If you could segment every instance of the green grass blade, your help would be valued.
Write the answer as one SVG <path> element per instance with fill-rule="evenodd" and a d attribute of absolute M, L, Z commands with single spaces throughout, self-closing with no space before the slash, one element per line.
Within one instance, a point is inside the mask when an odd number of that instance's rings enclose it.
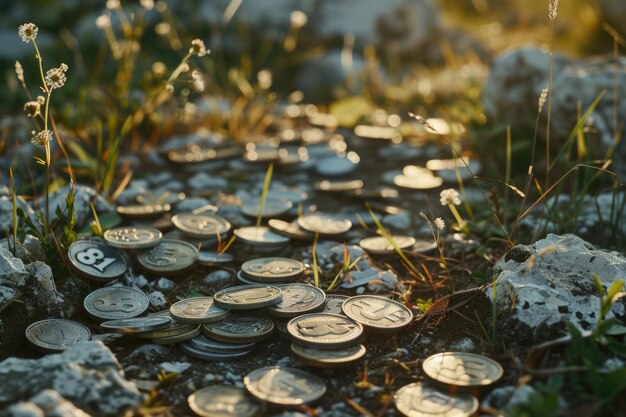
<path fill-rule="evenodd" d="M 274 164 L 275 163 L 271 162 L 268 167 L 265 177 L 262 192 L 259 206 L 259 210 L 256 221 L 256 227 L 260 226 L 266 200 L 268 194 L 272 176 Z"/>

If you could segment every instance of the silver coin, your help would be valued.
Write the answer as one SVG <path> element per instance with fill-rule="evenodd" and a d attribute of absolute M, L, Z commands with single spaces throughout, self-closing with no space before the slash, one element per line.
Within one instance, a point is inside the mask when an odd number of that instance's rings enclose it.
<path fill-rule="evenodd" d="M 396 408 L 403 414 L 408 417 L 470 417 L 478 410 L 479 404 L 478 400 L 473 396 L 462 394 L 453 395 L 439 391 L 436 389 L 423 383 L 413 383 L 399 389 L 394 396 Z"/>
<path fill-rule="evenodd" d="M 445 352 L 430 356 L 422 364 L 425 373 L 431 378 L 441 383 L 461 387 L 479 387 L 491 385 L 500 379 L 503 374 L 503 368 L 499 363 L 487 357 L 481 355 L 463 352 Z"/>
<path fill-rule="evenodd" d="M 118 277 L 124 274 L 128 268 L 128 264 L 125 258 L 118 252 L 100 241 L 92 240 L 79 240 L 71 244 L 68 250 L 68 256 L 70 263 L 77 272 L 82 276 L 98 281 L 109 281 Z"/>
<path fill-rule="evenodd" d="M 305 346 L 331 349 L 351 346 L 357 343 L 363 334 L 363 326 L 354 320 L 345 316 L 326 313 L 312 313 L 299 316 L 289 321 L 287 328 L 289 334 L 294 341 Z"/>
<path fill-rule="evenodd" d="M 340 235 L 346 233 L 353 226 L 350 220 L 329 214 L 325 213 L 318 212 L 309 214 L 298 217 L 298 225 L 305 230 L 322 235 Z"/>
<path fill-rule="evenodd" d="M 84 309 L 92 316 L 99 319 L 110 320 L 136 317 L 145 312 L 149 305 L 149 299 L 142 291 L 131 287 L 106 287 L 95 290 L 84 299 Z"/>
<path fill-rule="evenodd" d="M 273 321 L 265 317 L 257 316 L 232 315 L 221 321 L 202 325 L 202 333 L 209 338 L 228 343 L 248 343 L 260 341 L 270 337 L 274 329 L 274 325 Z"/>
<path fill-rule="evenodd" d="M 365 295 L 351 297 L 343 303 L 342 308 L 343 312 L 349 317 L 362 324 L 367 328 L 372 331 L 384 333 L 400 331 L 412 322 L 413 315 L 410 309 L 400 303 L 381 296 Z"/>
<path fill-rule="evenodd" d="M 116 228 L 110 229 L 104 233 L 104 238 L 108 245 L 113 247 L 125 249 L 143 249 L 152 247 L 158 244 L 162 238 L 162 233 L 158 229 L 149 227 L 120 227 Z"/>
<path fill-rule="evenodd" d="M 224 218 L 216 214 L 206 212 L 201 214 L 183 213 L 175 215 L 172 219 L 173 224 L 182 232 L 189 236 L 196 238 L 217 238 L 219 235 L 222 239 L 227 235 L 231 228 L 231 224 Z"/>
<path fill-rule="evenodd" d="M 245 310 L 261 308 L 279 303 L 282 299 L 282 291 L 277 287 L 266 285 L 241 285 L 220 290 L 214 296 L 214 301 L 217 306 L 231 310 Z"/>
<path fill-rule="evenodd" d="M 28 326 L 25 332 L 26 337 L 35 347 L 46 350 L 53 351 L 61 351 L 78 344 L 88 341 L 91 337 L 91 333 L 87 327 L 75 321 L 60 319 L 48 319 L 36 322 Z"/>
<path fill-rule="evenodd" d="M 247 375 L 243 380 L 245 388 L 255 397 L 263 401 L 278 405 L 287 406 L 300 405 L 314 401 L 322 397 L 326 391 L 326 387 L 322 380 L 315 376 L 309 373 L 296 368 L 280 367 L 277 366 L 258 369 Z"/>
<path fill-rule="evenodd" d="M 237 272 L 236 277 L 238 282 L 245 285 L 255 285 L 264 284 L 263 282 L 252 279 L 247 276 L 241 271 L 241 270 Z"/>
<path fill-rule="evenodd" d="M 293 207 L 293 203 L 287 200 L 279 199 L 273 199 L 267 198 L 264 203 L 263 207 L 263 211 L 261 214 L 261 218 L 275 217 L 283 215 L 289 211 Z M 255 200 L 253 201 L 249 201 L 244 204 L 241 209 L 243 214 L 256 219 L 261 209 L 259 200 Z"/>
<path fill-rule="evenodd" d="M 198 264 L 204 266 L 211 266 L 228 264 L 234 262 L 234 256 L 228 253 L 220 253 L 212 251 L 201 250 L 199 253 Z"/>
<path fill-rule="evenodd" d="M 249 355 L 253 352 L 252 350 L 244 351 L 239 351 L 226 353 L 214 352 L 203 350 L 196 347 L 188 342 L 185 342 L 180 345 L 181 350 L 188 355 L 202 360 L 209 361 L 214 361 L 223 362 L 237 360 Z"/>
<path fill-rule="evenodd" d="M 172 320 L 170 326 L 163 329 L 146 332 L 138 333 L 136 336 L 140 338 L 147 339 L 168 337 L 175 336 L 187 333 L 199 327 L 197 325 L 191 324 L 178 323 Z M 162 317 L 171 318 L 169 309 L 158 312 L 149 314 L 148 317 Z"/>
<path fill-rule="evenodd" d="M 203 336 L 199 336 L 192 339 L 190 339 L 188 343 L 197 349 L 204 350 L 209 352 L 220 353 L 226 353 L 246 351 L 247 352 L 255 348 L 257 343 L 227 343 L 209 339 Z"/>
<path fill-rule="evenodd" d="M 283 318 L 294 317 L 298 315 L 308 313 L 319 309 L 324 305 L 326 296 L 324 291 L 314 286 L 303 284 L 285 284 L 278 287 L 282 290 L 283 296 L 282 301 L 274 305 L 267 308 L 268 313 L 274 316 Z"/>
<path fill-rule="evenodd" d="M 272 283 L 279 282 L 292 281 L 298 279 L 305 270 L 305 266 L 299 261 L 287 258 L 277 257 L 266 257 L 246 261 L 242 264 L 241 269 L 246 276 L 257 281 Z"/>
<path fill-rule="evenodd" d="M 172 274 L 185 271 L 194 265 L 198 257 L 198 249 L 191 244 L 183 241 L 177 240 L 164 239 L 156 246 L 148 251 L 138 254 L 137 259 L 140 264 L 147 270 L 154 273 L 167 274 Z"/>
<path fill-rule="evenodd" d="M 195 338 L 199 335 L 201 330 L 199 325 L 195 325 L 192 329 L 184 333 L 178 333 L 174 335 L 165 336 L 159 337 L 153 337 L 152 341 L 157 344 L 164 345 L 174 344 L 184 342 L 191 339 Z"/>
<path fill-rule="evenodd" d="M 146 204 L 144 205 L 137 205 L 121 206 L 117 207 L 117 213 L 125 217 L 132 218 L 137 218 L 154 217 L 159 216 L 168 212 L 172 209 L 170 204 Z"/>
<path fill-rule="evenodd" d="M 366 352 L 365 346 L 361 345 L 350 346 L 345 348 L 335 349 L 319 349 L 305 346 L 295 343 L 291 343 L 291 349 L 292 353 L 303 362 L 309 365 L 319 367 L 333 367 L 349 365 L 363 357 Z"/>
<path fill-rule="evenodd" d="M 368 252 L 374 254 L 378 255 L 391 254 L 395 253 L 395 248 L 387 238 L 383 236 L 377 236 L 373 237 L 369 237 L 361 240 L 359 245 Z M 416 241 L 413 237 L 398 235 L 396 236 L 390 236 L 394 244 L 401 250 L 407 249 L 414 245 Z"/>
<path fill-rule="evenodd" d="M 283 220 L 277 219 L 271 219 L 268 221 L 268 225 L 271 230 L 288 237 L 296 239 L 305 240 L 313 240 L 313 235 L 309 232 L 305 231 L 298 226 L 297 223 L 293 223 L 287 222 Z"/>
<path fill-rule="evenodd" d="M 325 303 L 324 308 L 321 312 L 324 313 L 328 313 L 335 314 L 344 315 L 341 307 L 345 301 L 349 298 L 348 296 L 332 294 L 327 294 Z"/>
<path fill-rule="evenodd" d="M 432 240 L 417 240 L 415 244 L 410 249 L 411 251 L 420 253 L 424 253 L 429 252 L 437 248 L 437 243 Z"/>
<path fill-rule="evenodd" d="M 213 297 L 195 297 L 183 300 L 182 300 L 174 304 L 170 307 L 170 315 L 177 321 L 183 323 L 197 323 L 199 324 L 212 322 L 221 320 L 225 318 L 229 315 L 229 311 L 215 305 Z"/>
<path fill-rule="evenodd" d="M 263 409 L 261 405 L 250 398 L 244 389 L 233 386 L 221 385 L 212 385 L 196 391 L 188 397 L 188 402 L 189 406 L 193 412 L 202 417 L 255 417 L 259 415 Z"/>
<path fill-rule="evenodd" d="M 262 246 L 282 246 L 289 243 L 289 238 L 276 233 L 272 231 L 267 227 L 263 226 L 249 226 L 236 229 L 234 232 L 238 239 L 248 244 Z"/>
<path fill-rule="evenodd" d="M 156 317 L 139 317 L 123 319 L 119 319 L 107 321 L 100 324 L 101 327 L 108 330 L 119 333 L 134 333 L 149 332 L 168 328 L 174 321 L 168 317 L 158 316 Z"/>

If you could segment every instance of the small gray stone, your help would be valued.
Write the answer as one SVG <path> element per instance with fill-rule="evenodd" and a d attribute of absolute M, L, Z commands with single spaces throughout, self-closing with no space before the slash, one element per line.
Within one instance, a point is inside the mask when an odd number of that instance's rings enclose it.
<path fill-rule="evenodd" d="M 31 399 L 27 402 L 21 402 L 9 407 L 9 416 L 14 417 L 38 416 L 49 417 L 89 417 L 89 415 L 64 398 L 56 391 L 49 389 L 45 389 Z"/>
<path fill-rule="evenodd" d="M 46 259 L 45 253 L 41 244 L 41 241 L 34 236 L 27 234 L 25 237 L 23 242 L 18 241 L 16 248 L 16 257 L 27 263 L 35 261 L 45 261 Z M 14 245 L 13 237 L 12 236 L 0 240 L 0 245 L 6 249 L 11 250 Z"/>
<path fill-rule="evenodd" d="M 175 285 L 175 283 L 171 280 L 167 278 L 163 277 L 161 277 L 156 283 L 156 287 L 158 290 L 165 291 L 173 289 Z"/>
<path fill-rule="evenodd" d="M 153 291 L 148 294 L 147 295 L 151 305 L 154 307 L 161 308 L 167 306 L 168 304 L 167 300 L 162 292 L 158 291 Z"/>

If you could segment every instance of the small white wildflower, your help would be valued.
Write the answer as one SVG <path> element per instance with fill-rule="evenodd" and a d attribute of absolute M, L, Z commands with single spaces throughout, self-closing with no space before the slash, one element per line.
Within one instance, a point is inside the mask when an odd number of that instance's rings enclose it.
<path fill-rule="evenodd" d="M 540 114 L 546 102 L 547 97 L 548 93 L 548 89 L 546 88 L 543 88 L 539 97 L 538 104 L 538 110 Z"/>
<path fill-rule="evenodd" d="M 37 38 L 38 28 L 34 23 L 26 23 L 21 25 L 20 26 L 18 32 L 20 37 L 22 41 L 28 43 L 32 40 L 33 41 Z"/>
<path fill-rule="evenodd" d="M 558 4 L 558 0 L 550 0 L 549 3 L 549 17 L 551 21 L 554 21 L 555 20 L 557 16 Z"/>
<path fill-rule="evenodd" d="M 16 60 L 15 65 L 15 69 L 16 75 L 18 79 L 21 83 L 24 83 L 24 71 L 22 66 L 20 62 Z"/>
<path fill-rule="evenodd" d="M 41 105 L 39 101 L 27 101 L 24 106 L 24 110 L 26 113 L 27 117 L 35 117 L 41 114 Z"/>
<path fill-rule="evenodd" d="M 39 132 L 33 131 L 31 132 L 32 136 L 31 141 L 33 144 L 41 147 L 45 147 L 52 139 L 52 132 L 49 130 L 43 130 Z"/>
<path fill-rule="evenodd" d="M 294 28 L 298 29 L 306 25 L 308 21 L 308 17 L 307 16 L 304 12 L 298 10 L 294 10 L 290 15 L 290 20 L 291 24 Z"/>
<path fill-rule="evenodd" d="M 111 22 L 109 14 L 105 13 L 96 18 L 95 24 L 99 29 L 103 29 L 107 28 L 111 26 Z"/>
<path fill-rule="evenodd" d="M 193 80 L 201 80 L 202 78 L 202 72 L 196 69 L 192 71 L 191 75 Z"/>
<path fill-rule="evenodd" d="M 107 0 L 106 4 L 106 8 L 110 10 L 112 10 L 119 9 L 121 6 L 119 0 Z"/>
<path fill-rule="evenodd" d="M 440 219 L 439 217 L 435 219 L 434 222 L 435 227 L 439 230 L 443 230 L 445 227 L 445 222 L 441 217 Z"/>
<path fill-rule="evenodd" d="M 201 39 L 196 39 L 192 40 L 191 45 L 189 52 L 197 55 L 200 57 L 207 55 L 208 52 L 204 43 Z"/>
<path fill-rule="evenodd" d="M 440 202 L 442 206 L 447 206 L 451 204 L 456 205 L 460 205 L 461 203 L 460 196 L 459 198 L 459 193 L 454 189 L 447 189 L 440 192 Z"/>
<path fill-rule="evenodd" d="M 61 64 L 61 66 L 57 68 L 53 68 L 47 71 L 45 78 L 45 82 L 46 86 L 50 89 L 57 89 L 63 87 L 67 79 L 65 74 L 69 67 L 65 64 Z"/>
<path fill-rule="evenodd" d="M 204 80 L 200 79 L 193 81 L 193 87 L 196 92 L 203 92 L 205 89 L 205 84 Z"/>
<path fill-rule="evenodd" d="M 153 0 L 140 0 L 140 4 L 143 8 L 147 10 L 151 10 L 154 9 L 155 5 Z"/>
<path fill-rule="evenodd" d="M 174 93 L 175 89 L 173 85 L 171 83 L 167 83 L 165 87 L 166 91 L 170 93 Z"/>
<path fill-rule="evenodd" d="M 46 100 L 44 96 L 39 95 L 38 97 L 37 95 L 36 101 L 41 105 L 39 106 L 43 106 L 45 104 L 45 100 Z"/>

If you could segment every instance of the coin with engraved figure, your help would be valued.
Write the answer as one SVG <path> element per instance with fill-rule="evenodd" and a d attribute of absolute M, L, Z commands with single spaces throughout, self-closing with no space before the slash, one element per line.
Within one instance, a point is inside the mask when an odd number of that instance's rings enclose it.
<path fill-rule="evenodd" d="M 170 315 L 177 321 L 183 323 L 207 323 L 222 320 L 230 314 L 229 311 L 215 305 L 213 297 L 195 297 L 183 300 L 177 302 L 170 307 Z"/>
<path fill-rule="evenodd" d="M 344 302 L 349 298 L 348 296 L 333 294 L 327 294 L 326 297 L 324 308 L 321 312 L 324 313 L 329 313 L 334 314 L 345 315 L 341 308 Z"/>
<path fill-rule="evenodd" d="M 267 308 L 268 313 L 279 318 L 287 318 L 311 312 L 320 309 L 324 304 L 326 296 L 324 291 L 311 285 L 303 284 L 285 284 L 279 286 L 283 294 L 282 301 L 274 305 Z"/>
<path fill-rule="evenodd" d="M 50 351 L 61 351 L 78 344 L 88 341 L 91 337 L 91 333 L 87 327 L 75 321 L 60 319 L 49 319 L 36 322 L 27 327 L 25 334 L 27 339 L 37 348 Z"/>
<path fill-rule="evenodd" d="M 225 309 L 234 310 L 245 310 L 261 308 L 279 303 L 282 299 L 282 292 L 278 287 L 266 285 L 240 285 L 223 289 L 217 292 L 214 296 L 214 301 L 217 306 Z"/>
<path fill-rule="evenodd" d="M 365 295 L 351 297 L 343 303 L 342 308 L 343 312 L 349 317 L 365 326 L 368 330 L 381 333 L 396 332 L 401 330 L 411 323 L 413 316 L 412 312 L 407 307 L 400 303 L 381 296 Z"/>
<path fill-rule="evenodd" d="M 231 224 L 224 218 L 216 214 L 206 212 L 201 214 L 185 213 L 178 214 L 172 217 L 172 221 L 176 228 L 187 235 L 196 238 L 218 238 L 219 235 L 222 238 L 226 237 L 231 228 Z"/>
<path fill-rule="evenodd" d="M 315 376 L 307 372 L 294 368 L 276 366 L 272 367 L 260 368 L 250 373 L 243 379 L 244 385 L 248 392 L 260 400 L 268 402 L 276 405 L 289 406 L 300 405 L 312 402 L 322 397 L 326 391 L 326 387 L 322 380 Z"/>
<path fill-rule="evenodd" d="M 499 363 L 487 357 L 476 354 L 461 352 L 445 352 L 430 356 L 423 363 L 424 372 L 432 379 L 444 384 L 452 385 L 462 387 L 480 387 L 490 385 L 499 380 L 503 374 L 503 369 Z"/>
<path fill-rule="evenodd" d="M 162 238 L 162 233 L 158 229 L 150 227 L 119 227 L 107 230 L 104 234 L 104 238 L 108 245 L 114 247 L 124 249 L 143 249 L 152 247 L 158 244 Z"/>
<path fill-rule="evenodd" d="M 172 324 L 173 320 L 168 317 L 133 317 L 135 318 L 119 319 L 107 321 L 100 324 L 101 327 L 107 330 L 118 333 L 137 333 L 153 331 L 167 328 Z"/>
<path fill-rule="evenodd" d="M 299 316 L 289 321 L 287 325 L 287 330 L 291 338 L 297 343 L 310 347 L 332 349 L 355 345 L 363 335 L 363 326 L 351 318 L 339 315 L 324 313 L 312 313 Z"/>
<path fill-rule="evenodd" d="M 336 367 L 349 365 L 362 358 L 366 352 L 366 348 L 362 344 L 336 349 L 319 349 L 305 346 L 295 343 L 291 343 L 291 350 L 294 355 L 303 362 L 308 365 L 318 367 Z"/>
<path fill-rule="evenodd" d="M 259 415 L 263 409 L 262 405 L 249 397 L 244 389 L 233 386 L 223 385 L 212 385 L 196 391 L 188 397 L 188 403 L 191 410 L 201 417 L 255 417 Z"/>
<path fill-rule="evenodd" d="M 142 291 L 131 287 L 106 287 L 95 290 L 84 299 L 84 309 L 92 316 L 99 319 L 108 320 L 128 318 L 136 317 L 145 312 L 149 305 L 149 299 Z"/>
<path fill-rule="evenodd" d="M 297 221 L 299 226 L 305 230 L 313 233 L 317 233 L 321 235 L 340 235 L 346 233 L 352 227 L 352 223 L 350 220 L 326 213 L 316 212 L 300 216 Z"/>
<path fill-rule="evenodd" d="M 198 249 L 191 244 L 183 241 L 170 239 L 164 239 L 158 245 L 147 251 L 138 254 L 137 259 L 140 264 L 147 270 L 153 273 L 162 274 L 173 274 L 185 271 L 194 265 L 198 257 Z"/>
<path fill-rule="evenodd" d="M 296 260 L 287 258 L 275 257 L 267 257 L 249 260 L 243 263 L 241 267 L 242 272 L 248 277 L 257 281 L 272 283 L 279 282 L 292 281 L 297 279 L 301 276 L 305 269 L 304 264 Z"/>
<path fill-rule="evenodd" d="M 412 383 L 401 388 L 397 391 L 394 397 L 396 408 L 407 417 L 470 417 L 478 410 L 479 404 L 477 399 L 471 395 L 461 394 L 452 395 L 448 393 L 440 391 L 424 383 Z"/>
<path fill-rule="evenodd" d="M 359 244 L 363 249 L 372 254 L 379 255 L 392 254 L 396 252 L 394 246 L 385 236 L 376 236 L 374 237 L 369 237 L 361 240 Z M 391 236 L 390 238 L 398 249 L 403 250 L 408 249 L 414 245 L 416 241 L 413 237 L 398 235 L 396 236 Z"/>
<path fill-rule="evenodd" d="M 229 343 L 249 343 L 259 341 L 268 338 L 272 333 L 274 329 L 274 322 L 268 318 L 261 316 L 254 316 L 232 315 L 221 321 L 202 325 L 202 332 L 207 338 Z"/>
<path fill-rule="evenodd" d="M 99 282 L 109 281 L 122 275 L 126 272 L 128 265 L 127 261 L 118 251 L 99 241 L 95 240 L 79 240 L 71 244 L 68 250 L 68 256 L 71 266 L 82 276 Z"/>

